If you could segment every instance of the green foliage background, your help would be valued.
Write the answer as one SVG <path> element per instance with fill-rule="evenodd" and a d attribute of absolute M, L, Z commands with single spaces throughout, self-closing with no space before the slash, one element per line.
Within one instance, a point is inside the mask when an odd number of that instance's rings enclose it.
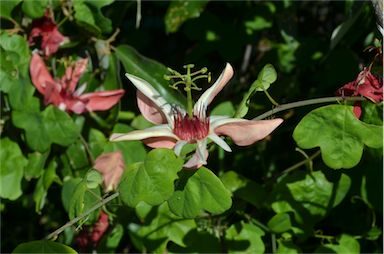
<path fill-rule="evenodd" d="M 145 128 L 151 125 L 139 113 L 136 103 L 136 91 L 124 76 L 125 72 L 147 79 L 169 102 L 185 104 L 185 97 L 168 87 L 169 83 L 163 77 L 168 67 L 181 71 L 184 64 L 193 63 L 198 68 L 207 67 L 215 81 L 227 61 L 235 68 L 235 76 L 215 100 L 211 109 L 212 114 L 229 114 L 252 119 L 273 108 L 268 95 L 280 104 L 308 99 L 333 96 L 338 88 L 355 79 L 361 68 L 370 64 L 372 53 L 363 50 L 381 38 L 376 26 L 374 10 L 368 1 L 184 1 L 152 1 L 74 0 L 69 8 L 71 16 L 65 17 L 63 2 L 43 0 L 33 1 L 6 0 L 0 2 L 1 24 L 0 44 L 1 62 L 0 82 L 1 100 L 0 194 L 1 200 L 1 252 L 81 252 L 75 240 L 79 229 L 90 227 L 96 222 L 101 208 L 109 214 L 110 228 L 96 249 L 99 253 L 142 252 L 171 252 L 322 253 L 382 253 L 383 196 L 382 103 L 362 102 L 363 114 L 360 121 L 353 115 L 351 102 L 311 105 L 276 113 L 286 121 L 269 137 L 247 148 L 240 148 L 231 143 L 233 153 L 227 153 L 215 146 L 211 145 L 208 164 L 196 171 L 182 170 L 183 157 L 176 157 L 170 149 L 149 150 L 140 141 L 108 142 L 109 134 Z M 32 49 L 27 42 L 31 20 L 42 16 L 47 6 L 52 6 L 60 32 L 71 39 L 50 59 L 55 62 L 62 57 L 92 57 L 92 63 L 82 79 L 88 82 L 87 91 L 93 91 L 100 85 L 107 90 L 124 88 L 126 93 L 120 103 L 109 111 L 80 115 L 68 114 L 51 105 L 46 107 L 31 82 L 28 69 Z M 122 151 L 126 168 L 119 186 L 120 196 L 65 230 L 55 241 L 37 241 L 84 212 L 105 197 L 99 176 L 95 176 L 91 158 L 111 151 Z M 112 42 L 106 41 L 118 27 L 120 31 Z M 10 32 L 16 24 L 23 24 L 17 34 Z M 376 62 L 374 71 L 383 71 Z M 201 86 L 206 89 L 209 84 L 202 82 Z M 57 72 L 64 72 L 59 65 Z"/>

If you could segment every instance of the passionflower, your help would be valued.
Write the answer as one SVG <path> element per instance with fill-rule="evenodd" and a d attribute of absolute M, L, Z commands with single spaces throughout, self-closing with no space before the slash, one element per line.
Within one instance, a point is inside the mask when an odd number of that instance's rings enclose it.
<path fill-rule="evenodd" d="M 79 114 L 86 112 L 107 110 L 116 104 L 124 94 L 124 90 L 122 89 L 107 91 L 101 91 L 90 93 L 84 93 L 86 88 L 86 84 L 81 85 L 77 90 L 76 88 L 79 80 L 83 73 L 85 72 L 88 61 L 87 59 L 81 59 L 67 67 L 64 76 L 59 79 L 54 79 L 49 72 L 42 58 L 37 53 L 33 53 L 30 65 L 30 74 L 32 82 L 37 89 L 44 97 L 45 104 L 52 104 L 64 111 L 72 112 Z"/>
<path fill-rule="evenodd" d="M 184 89 L 187 93 L 187 109 L 169 103 L 146 81 L 138 77 L 127 73 L 126 77 L 138 88 L 137 97 L 138 106 L 143 116 L 149 121 L 158 125 L 142 130 L 136 130 L 126 133 L 116 133 L 111 135 L 110 141 L 137 140 L 142 140 L 147 145 L 153 148 L 173 148 L 176 155 L 179 156 L 184 145 L 191 143 L 196 143 L 196 150 L 192 157 L 183 166 L 187 168 L 197 168 L 207 163 L 208 152 L 206 147 L 208 138 L 228 152 L 231 152 L 231 148 L 220 136 L 229 136 L 236 145 L 243 146 L 250 145 L 264 138 L 282 123 L 283 119 L 263 120 L 248 120 L 223 116 L 209 116 L 207 113 L 207 108 L 214 98 L 223 88 L 233 76 L 233 69 L 230 64 L 226 64 L 226 67 L 217 80 L 209 89 L 205 91 L 194 105 L 192 101 L 190 92 L 193 90 L 200 90 L 193 82 L 194 79 L 187 75 Z M 189 68 L 187 73 L 190 74 Z"/>

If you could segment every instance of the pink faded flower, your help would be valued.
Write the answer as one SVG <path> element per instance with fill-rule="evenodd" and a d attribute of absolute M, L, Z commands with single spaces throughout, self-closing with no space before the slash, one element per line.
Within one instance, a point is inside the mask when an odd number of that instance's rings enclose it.
<path fill-rule="evenodd" d="M 49 72 L 42 58 L 37 53 L 33 53 L 30 65 L 30 73 L 32 81 L 37 90 L 44 96 L 45 104 L 52 104 L 58 107 L 62 110 L 79 114 L 90 111 L 99 111 L 108 110 L 118 102 L 124 93 L 123 89 L 107 91 L 101 91 L 83 94 L 87 84 L 84 84 L 75 91 L 79 79 L 86 69 L 88 59 L 83 59 L 79 60 L 75 63 L 67 68 L 64 75 L 61 79 L 54 79 Z"/>
<path fill-rule="evenodd" d="M 50 15 L 48 9 L 42 18 L 37 19 L 32 21 L 32 29 L 29 35 L 28 41 L 30 46 L 34 45 L 37 39 L 41 37 L 41 45 L 40 45 L 44 55 L 48 57 L 49 56 L 57 52 L 59 46 L 69 39 L 60 33 L 56 24 Z"/>
<path fill-rule="evenodd" d="M 207 108 L 216 95 L 221 91 L 233 75 L 233 70 L 230 64 L 227 64 L 224 70 L 218 79 L 209 89 L 204 92 L 195 104 L 193 108 L 193 116 L 189 116 L 185 109 L 177 106 L 171 105 L 146 81 L 130 74 L 126 74 L 127 78 L 138 88 L 137 98 L 140 111 L 147 120 L 159 125 L 142 130 L 137 130 L 126 133 L 115 133 L 110 137 L 110 141 L 136 140 L 143 140 L 145 144 L 153 148 L 173 148 L 176 155 L 180 155 L 183 146 L 189 143 L 196 143 L 196 151 L 192 157 L 183 166 L 187 168 L 197 168 L 207 163 L 208 152 L 206 147 L 208 139 L 210 139 L 226 151 L 231 152 L 231 149 L 225 141 L 219 135 L 229 136 L 235 144 L 242 146 L 246 146 L 264 138 L 268 135 L 284 121 L 282 119 L 264 120 L 260 121 L 231 118 L 227 116 L 207 116 Z"/>
<path fill-rule="evenodd" d="M 102 174 L 104 183 L 104 191 L 108 192 L 116 189 L 124 170 L 125 166 L 124 160 L 121 151 L 112 152 L 103 154 L 96 158 L 94 168 Z"/>

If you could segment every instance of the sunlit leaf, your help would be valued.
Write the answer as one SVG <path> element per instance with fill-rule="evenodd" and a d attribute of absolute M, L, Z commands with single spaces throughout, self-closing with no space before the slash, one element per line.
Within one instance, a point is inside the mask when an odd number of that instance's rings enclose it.
<path fill-rule="evenodd" d="M 228 253 L 264 253 L 265 247 L 262 238 L 265 234 L 263 230 L 256 226 L 252 224 L 246 223 L 242 221 L 232 225 L 226 231 L 225 240 L 228 247 Z"/>
<path fill-rule="evenodd" d="M 12 10 L 22 1 L 20 0 L 9 0 L 7 1 L 2 1 L 1 4 L 0 12 L 0 16 L 6 18 L 12 18 L 11 16 Z"/>
<path fill-rule="evenodd" d="M 16 143 L 12 141 L 7 138 L 0 139 L 0 166 L 0 198 L 6 198 L 12 200 L 16 199 L 22 195 L 21 183 L 23 175 L 24 169 L 28 162 L 26 158 L 23 155 L 19 147 Z"/>
<path fill-rule="evenodd" d="M 276 233 L 281 233 L 290 230 L 292 225 L 291 224 L 290 217 L 288 213 L 279 213 L 275 215 L 268 221 L 268 223 L 267 224 L 270 230 Z"/>
<path fill-rule="evenodd" d="M 281 254 L 295 254 L 302 253 L 302 251 L 295 245 L 289 240 L 287 241 L 283 239 L 279 239 L 277 240 L 278 246 L 276 253 Z"/>
<path fill-rule="evenodd" d="M 25 168 L 24 175 L 24 177 L 28 180 L 39 177 L 43 172 L 45 163 L 47 159 L 50 152 L 48 151 L 43 153 L 37 152 L 35 152 L 28 154 L 28 164 Z"/>
<path fill-rule="evenodd" d="M 383 142 L 382 131 L 382 127 L 365 123 L 358 120 L 354 115 L 352 106 L 340 105 L 329 105 L 313 110 L 303 118 L 294 130 L 293 137 L 297 143 L 302 148 L 307 149 L 316 147 L 320 147 L 323 160 L 328 166 L 335 169 L 355 167 L 360 160 L 363 152 L 364 145 L 374 148 L 382 147 Z"/>
<path fill-rule="evenodd" d="M 180 178 L 176 185 L 176 189 L 172 196 L 168 201 L 170 209 L 175 214 L 184 218 L 192 218 L 196 217 L 205 211 L 215 214 L 223 213 L 225 211 L 230 208 L 232 203 L 231 194 L 224 186 L 220 179 L 207 168 L 202 167 L 195 171 L 184 171 L 180 172 Z"/>
<path fill-rule="evenodd" d="M 176 32 L 179 28 L 186 20 L 199 17 L 201 12 L 203 11 L 205 7 L 209 0 L 198 0 L 200 1 L 188 0 L 184 1 L 180 0 L 172 0 L 168 8 L 167 12 L 165 16 L 165 24 L 167 33 L 171 33 Z"/>
<path fill-rule="evenodd" d="M 159 205 L 168 199 L 172 194 L 174 190 L 174 181 L 177 177 L 177 174 L 182 168 L 183 163 L 181 159 L 176 157 L 173 151 L 168 149 L 156 149 L 149 152 L 144 162 L 130 165 L 125 171 L 119 185 L 120 196 L 123 202 L 129 206 L 134 207 L 140 202 L 143 201 L 151 205 Z"/>
<path fill-rule="evenodd" d="M 332 253 L 343 254 L 345 253 L 356 254 L 360 253 L 360 245 L 358 241 L 352 236 L 346 234 L 342 234 L 338 240 L 337 239 L 338 244 L 325 244 L 315 250 L 315 253 Z"/>
<path fill-rule="evenodd" d="M 73 253 L 78 253 L 70 247 L 66 245 L 59 243 L 51 241 L 45 240 L 39 240 L 37 241 L 33 241 L 20 244 L 14 249 L 12 253 L 68 253 L 72 254 Z"/>

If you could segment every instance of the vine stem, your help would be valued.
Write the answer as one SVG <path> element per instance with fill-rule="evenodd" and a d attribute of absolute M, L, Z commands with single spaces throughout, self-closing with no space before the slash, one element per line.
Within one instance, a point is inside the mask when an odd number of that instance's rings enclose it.
<path fill-rule="evenodd" d="M 366 99 L 362 97 L 343 97 L 339 96 L 341 97 L 328 97 L 312 99 L 295 102 L 292 103 L 282 104 L 258 116 L 252 119 L 255 120 L 260 120 L 268 117 L 278 112 L 298 107 L 300 107 L 308 105 L 324 103 L 330 102 L 347 101 L 365 101 Z"/>
<path fill-rule="evenodd" d="M 56 230 L 45 237 L 45 239 L 51 239 L 56 237 L 67 228 L 71 226 L 91 213 L 102 206 L 119 196 L 119 192 L 117 192 L 113 194 L 102 200 L 101 201 L 77 217 L 68 222 L 61 227 Z"/>

